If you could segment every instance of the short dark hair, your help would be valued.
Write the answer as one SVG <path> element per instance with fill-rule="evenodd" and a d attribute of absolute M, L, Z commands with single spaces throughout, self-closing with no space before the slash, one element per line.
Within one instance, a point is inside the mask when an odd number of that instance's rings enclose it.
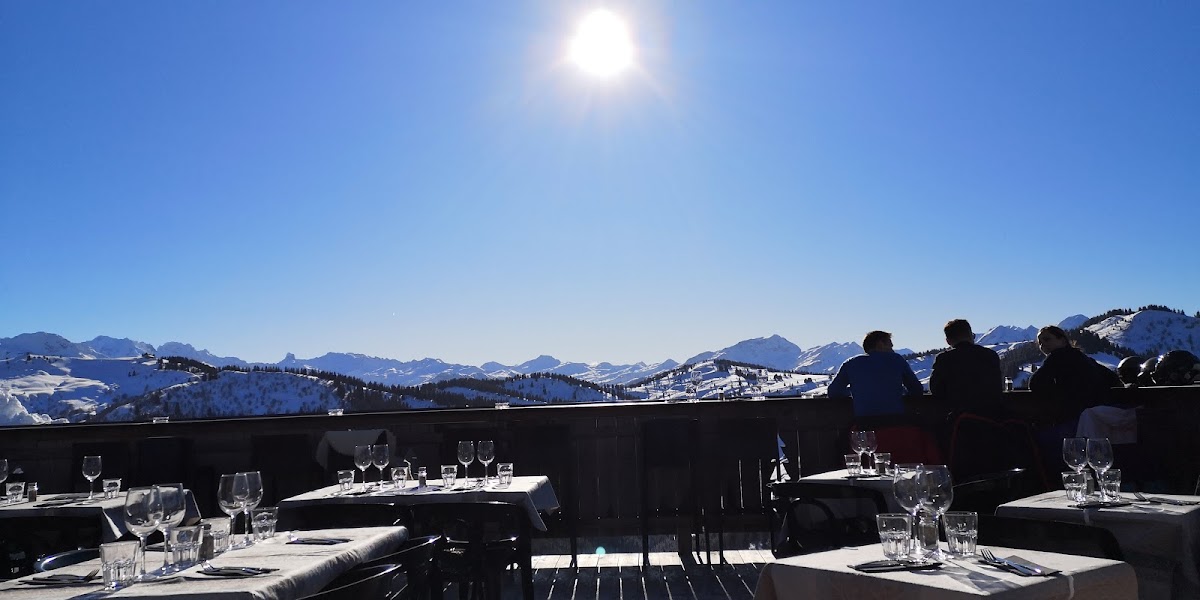
<path fill-rule="evenodd" d="M 954 319 L 947 322 L 944 328 L 944 332 L 947 342 L 966 340 L 973 341 L 974 335 L 970 323 L 964 319 Z"/>
<path fill-rule="evenodd" d="M 866 334 L 863 341 L 863 347 L 864 351 L 870 351 L 879 343 L 886 340 L 890 340 L 891 334 L 888 332 L 876 330 Z"/>
<path fill-rule="evenodd" d="M 1060 327 L 1052 325 L 1048 325 L 1041 328 L 1036 336 L 1040 337 L 1046 335 L 1067 341 L 1068 345 L 1073 345 L 1072 341 L 1064 330 Z"/>

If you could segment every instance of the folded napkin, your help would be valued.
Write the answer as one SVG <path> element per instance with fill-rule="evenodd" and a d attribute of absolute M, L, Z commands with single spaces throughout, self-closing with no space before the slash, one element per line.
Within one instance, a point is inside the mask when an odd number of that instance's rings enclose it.
<path fill-rule="evenodd" d="M 891 560 L 881 560 L 847 566 L 861 572 L 872 573 L 899 571 L 926 570 L 937 569 L 941 567 L 942 563 L 934 561 L 924 562 L 914 562 Z"/>
<path fill-rule="evenodd" d="M 100 577 L 93 575 L 89 576 L 60 574 L 55 575 L 34 577 L 22 581 L 22 583 L 34 585 L 51 586 L 65 586 L 88 585 L 102 582 Z"/>
<path fill-rule="evenodd" d="M 345 538 L 333 538 L 311 537 L 304 537 L 302 538 L 296 538 L 286 543 L 290 544 L 313 545 L 331 545 L 349 542 L 352 540 Z"/>
<path fill-rule="evenodd" d="M 1147 497 L 1147 501 L 1167 504 L 1179 506 L 1185 506 L 1200 505 L 1200 501 L 1188 500 L 1183 500 L 1161 497 Z"/>
<path fill-rule="evenodd" d="M 1013 555 L 1006 558 L 1008 562 L 1017 564 L 1027 568 L 1039 575 L 1044 576 L 1051 576 L 1059 573 L 1062 571 L 1045 567 L 1026 559 L 1020 557 L 1016 555 Z"/>
<path fill-rule="evenodd" d="M 1112 502 L 1094 501 L 1086 501 L 1077 504 L 1071 505 L 1077 508 L 1111 508 L 1118 507 L 1129 506 L 1133 503 L 1129 501 L 1116 501 Z"/>
<path fill-rule="evenodd" d="M 72 504 L 77 501 L 73 499 L 59 499 L 37 503 L 32 506 L 39 507 L 54 507 L 63 506 L 68 504 Z"/>

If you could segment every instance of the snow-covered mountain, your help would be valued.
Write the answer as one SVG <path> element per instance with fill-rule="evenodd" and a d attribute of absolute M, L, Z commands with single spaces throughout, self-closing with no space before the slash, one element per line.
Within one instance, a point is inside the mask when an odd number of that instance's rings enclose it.
<path fill-rule="evenodd" d="M 746 340 L 720 350 L 698 354 L 682 365 L 673 361 L 630 364 L 564 362 L 547 354 L 514 366 L 491 362 L 478 366 L 451 364 L 434 358 L 406 361 L 349 353 L 330 353 L 306 360 L 290 354 L 274 365 L 253 365 L 235 357 L 219 357 L 184 343 L 170 342 L 158 347 L 140 341 L 102 336 L 78 344 L 56 334 L 37 332 L 0 339 L 0 425 L 124 418 L 159 413 L 193 416 L 319 411 L 347 400 L 331 390 L 328 381 L 294 373 L 222 372 L 213 376 L 161 368 L 154 356 L 181 356 L 212 365 L 245 368 L 255 366 L 339 373 L 373 383 L 405 387 L 449 380 L 501 381 L 503 388 L 455 384 L 463 397 L 519 403 L 570 401 L 591 402 L 618 399 L 607 386 L 623 385 L 634 398 L 677 399 L 698 397 L 820 394 L 843 361 L 863 351 L 855 342 L 829 343 L 804 350 L 779 335 Z M 1163 310 L 1143 310 L 1132 314 L 1113 316 L 1087 326 L 1088 332 L 1146 357 L 1182 348 L 1200 356 L 1200 318 Z M 977 337 L 979 342 L 1003 354 L 1035 338 L 1036 327 L 997 326 Z M 935 352 L 926 352 L 909 360 L 920 379 L 927 380 Z M 398 407 L 432 407 L 428 400 L 392 399 Z M 1092 320 L 1078 314 L 1060 322 L 1067 329 Z M 1112 366 L 1120 357 L 1106 354 L 1095 357 Z M 588 384 L 554 379 L 545 375 L 572 377 Z M 729 362 L 762 366 L 758 368 L 731 366 Z"/>

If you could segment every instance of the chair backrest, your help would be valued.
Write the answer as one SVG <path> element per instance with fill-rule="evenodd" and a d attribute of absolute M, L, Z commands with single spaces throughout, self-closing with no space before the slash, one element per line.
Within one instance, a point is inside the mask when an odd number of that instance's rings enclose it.
<path fill-rule="evenodd" d="M 315 443 L 308 433 L 286 433 L 284 434 L 261 434 L 251 436 L 251 465 L 262 474 L 264 492 L 263 505 L 276 505 L 279 500 L 308 491 L 321 484 L 323 474 L 314 457 Z"/>
<path fill-rule="evenodd" d="M 361 564 L 355 569 L 368 569 L 384 565 L 398 565 L 405 577 L 394 576 L 389 597 L 396 598 L 430 598 L 431 584 L 436 577 L 434 570 L 434 559 L 444 540 L 441 535 L 432 535 L 408 540 L 399 551 Z"/>
<path fill-rule="evenodd" d="M 410 506 L 412 517 L 410 528 L 416 530 L 417 535 L 442 535 L 445 543 L 436 553 L 437 573 L 449 580 L 466 581 L 483 581 L 518 559 L 518 551 L 530 534 L 529 519 L 521 506 L 499 502 L 459 502 L 455 503 L 420 504 Z"/>
<path fill-rule="evenodd" d="M 1112 532 L 1104 528 L 1076 523 L 1008 517 L 980 514 L 978 518 L 978 544 L 1045 551 L 1115 560 L 1124 560 L 1120 546 Z"/>
<path fill-rule="evenodd" d="M 278 512 L 277 528 L 281 531 L 295 529 L 304 530 L 385 526 L 400 524 L 401 514 L 393 504 L 335 504 L 300 506 L 280 506 Z"/>
<path fill-rule="evenodd" d="M 996 473 L 1015 468 L 1027 469 L 1032 476 L 1040 473 L 1040 460 L 1036 444 L 1026 424 L 1015 420 L 998 420 L 971 413 L 963 413 L 957 416 L 952 426 L 950 441 L 950 460 L 947 464 L 956 480 L 964 481 L 986 474 Z"/>
<path fill-rule="evenodd" d="M 392 564 L 385 564 L 365 569 L 353 569 L 338 577 L 319 592 L 302 598 L 301 600 L 361 600 L 375 598 L 386 598 L 400 566 Z"/>
<path fill-rule="evenodd" d="M 83 548 L 81 549 L 71 550 L 41 557 L 35 561 L 33 567 L 35 571 L 40 572 L 48 571 L 82 562 L 99 558 L 99 548 Z"/>
<path fill-rule="evenodd" d="M 1038 486 L 1031 481 L 1032 474 L 1024 468 L 1014 468 L 999 472 L 977 475 L 954 485 L 954 495 L 951 510 L 960 511 L 972 511 L 982 514 L 993 514 L 999 505 L 1037 493 Z"/>
<path fill-rule="evenodd" d="M 877 490 L 850 485 L 798 481 L 772 484 L 773 506 L 771 516 L 772 551 L 776 558 L 822 551 L 841 547 L 871 544 L 879 541 L 875 516 L 888 510 L 882 493 Z"/>

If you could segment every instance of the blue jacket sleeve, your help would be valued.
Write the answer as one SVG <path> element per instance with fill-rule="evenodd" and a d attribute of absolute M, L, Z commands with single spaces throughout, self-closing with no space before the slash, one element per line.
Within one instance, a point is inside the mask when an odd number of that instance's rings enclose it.
<path fill-rule="evenodd" d="M 839 367 L 838 371 L 829 386 L 827 393 L 829 397 L 850 397 L 849 386 L 849 378 L 847 374 L 849 359 Z"/>
<path fill-rule="evenodd" d="M 909 395 L 919 396 L 924 394 L 924 390 L 922 385 L 910 366 L 907 361 L 900 357 L 903 367 L 902 373 L 903 381 Z"/>

